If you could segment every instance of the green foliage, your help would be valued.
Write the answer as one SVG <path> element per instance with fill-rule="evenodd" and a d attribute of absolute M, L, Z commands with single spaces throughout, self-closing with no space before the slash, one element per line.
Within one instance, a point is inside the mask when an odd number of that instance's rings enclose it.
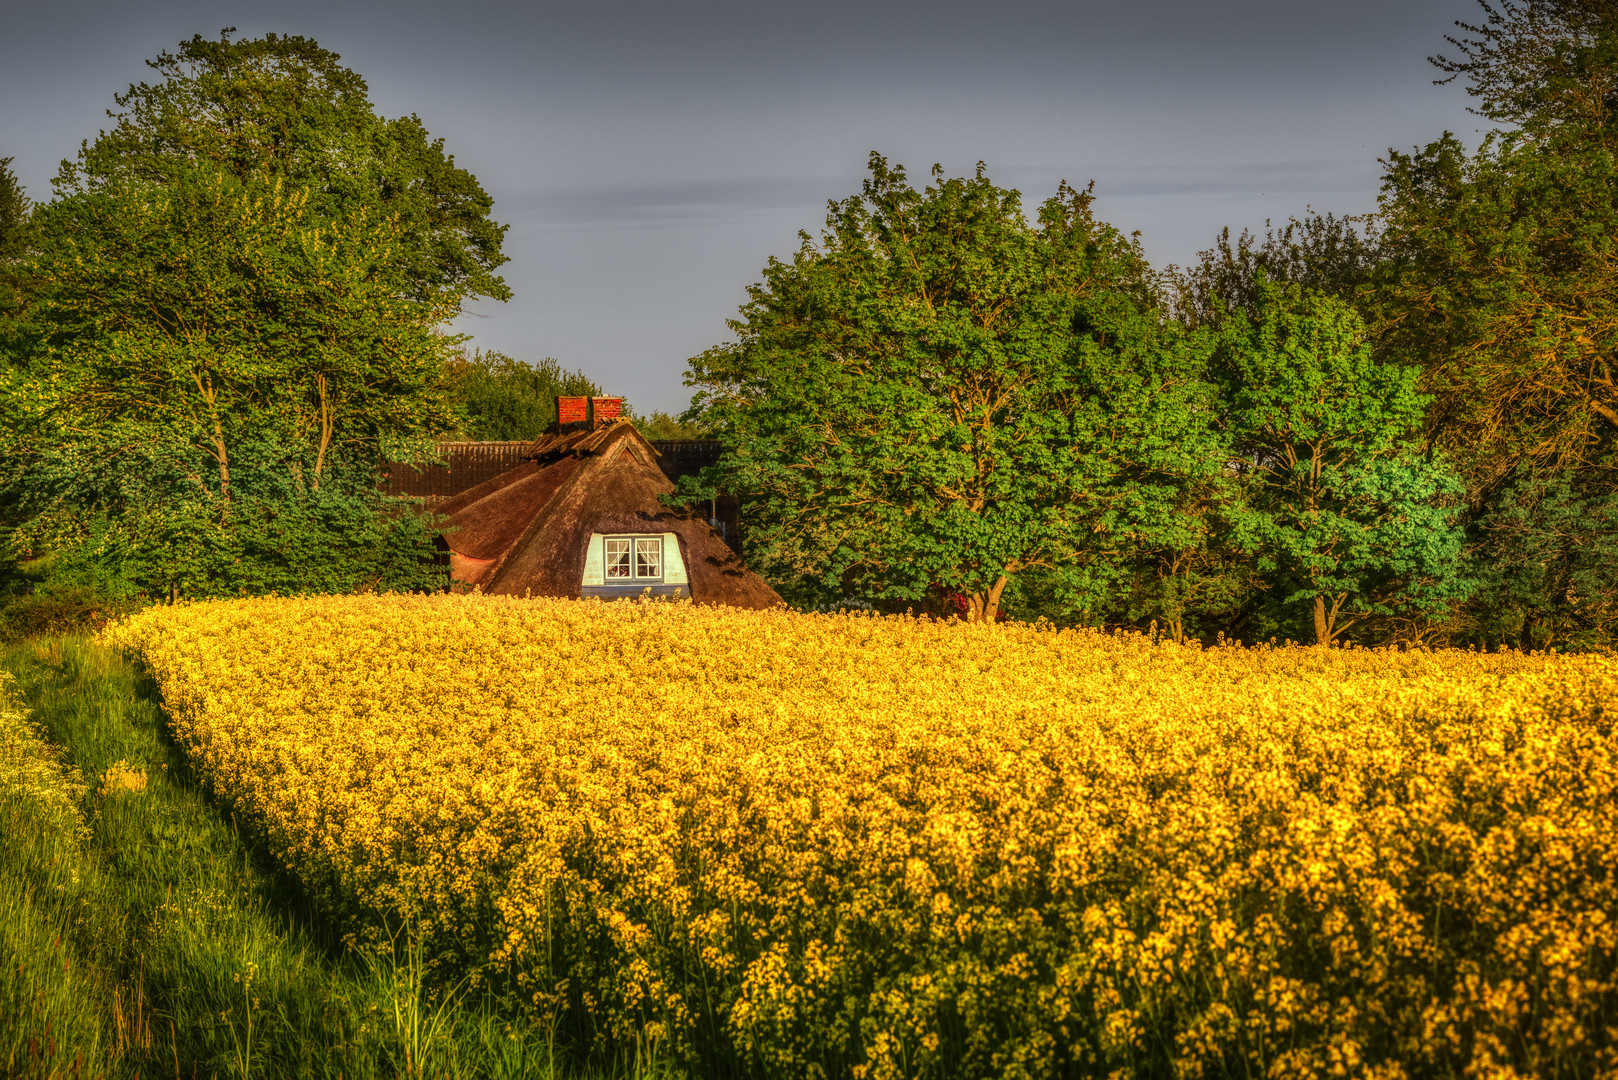
<path fill-rule="evenodd" d="M 1267 222 L 1263 241 L 1246 229 L 1233 241 L 1229 227 L 1223 228 L 1213 248 L 1200 252 L 1197 264 L 1184 270 L 1172 267 L 1167 276 L 1175 312 L 1187 326 L 1219 325 L 1229 313 L 1240 309 L 1255 315 L 1261 281 L 1290 283 L 1355 304 L 1381 261 L 1380 227 L 1374 216 L 1344 217 L 1307 212 L 1303 218 L 1292 217 L 1279 231 Z"/>
<path fill-rule="evenodd" d="M 111 1046 L 95 1001 L 111 997 L 117 983 L 102 970 L 80 963 L 71 942 L 76 909 L 90 891 L 90 861 L 80 847 L 88 830 L 81 806 L 87 789 L 82 776 L 29 720 L 15 698 L 11 673 L 0 669 L 0 835 L 6 839 L 0 850 L 0 1057 L 8 1077 L 29 1078 L 67 1074 L 77 1060 L 83 1076 L 102 1073 Z"/>
<path fill-rule="evenodd" d="M 685 416 L 676 416 L 660 411 L 655 411 L 646 416 L 635 414 L 631 410 L 631 417 L 638 431 L 649 440 L 679 441 L 684 440 L 708 440 L 714 437 L 713 432 L 701 423 L 689 419 Z"/>
<path fill-rule="evenodd" d="M 17 272 L 15 264 L 26 248 L 26 233 L 31 215 L 31 204 L 10 166 L 13 158 L 0 158 L 0 318 L 14 314 L 22 304 L 22 280 Z"/>
<path fill-rule="evenodd" d="M 1416 390 L 1417 370 L 1378 360 L 1367 343 L 1363 323 L 1348 305 L 1334 298 L 1270 283 L 1260 276 L 1254 301 L 1257 317 L 1237 309 L 1223 328 L 1216 369 L 1222 380 L 1232 443 L 1247 479 L 1246 500 L 1227 509 L 1237 543 L 1247 548 L 1280 589 L 1279 602 L 1308 604 L 1316 643 L 1328 643 L 1357 621 L 1409 611 L 1437 615 L 1469 594 L 1470 584 L 1457 572 L 1463 533 L 1444 504 L 1463 490 L 1453 472 L 1420 454 L 1419 434 L 1425 400 Z"/>
<path fill-rule="evenodd" d="M 151 63 L 165 78 L 118 95 L 114 126 L 63 166 L 55 199 L 32 213 L 26 246 L 9 265 L 26 287 L 27 303 L 0 328 L 7 363 L 0 371 L 0 511 L 44 576 L 23 607 L 27 626 L 62 608 L 168 597 L 435 586 L 443 574 L 432 566 L 427 524 L 375 495 L 375 464 L 424 456 L 458 418 L 448 364 L 458 340 L 439 331 L 468 295 L 506 295 L 497 276 L 501 228 L 488 220 L 489 198 L 426 137 L 417 120 L 384 121 L 373 114 L 360 78 L 307 39 L 274 37 L 234 43 L 228 30 L 217 43 L 197 38 Z"/>
<path fill-rule="evenodd" d="M 22 640 L 43 635 L 94 631 L 121 614 L 127 613 L 133 606 L 123 597 L 111 597 L 93 586 L 74 583 L 44 580 L 31 591 L 10 596 L 0 606 L 0 641 Z"/>
<path fill-rule="evenodd" d="M 425 588 L 439 582 L 423 521 L 389 512 L 375 492 L 372 463 L 393 447 L 422 442 L 452 416 L 443 370 L 444 341 L 432 329 L 446 311 L 397 294 L 385 268 L 396 225 L 357 218 L 346 228 L 312 228 L 306 198 L 274 184 L 256 189 L 217 173 L 188 175 L 167 188 L 108 187 L 41 207 L 30 259 L 35 297 L 23 327 L 30 346 L 0 378 L 0 401 L 10 421 L 4 463 L 8 516 L 32 557 L 47 557 L 49 595 L 126 599 L 383 588 Z"/>
<path fill-rule="evenodd" d="M 23 250 L 24 230 L 30 216 L 31 206 L 22 187 L 11 168 L 12 157 L 0 158 L 0 260 L 8 260 L 16 257 Z"/>
<path fill-rule="evenodd" d="M 44 596 L 75 590 L 116 611 L 121 602 L 279 593 L 436 590 L 446 585 L 445 569 L 434 558 L 432 519 L 379 494 L 371 466 L 361 458 L 327 459 L 322 485 L 313 486 L 311 457 L 269 443 L 244 447 L 227 499 L 216 482 L 194 484 L 187 459 L 160 446 L 133 446 L 120 455 L 105 457 L 81 447 L 35 457 L 13 483 L 14 513 L 25 523 L 15 530 L 13 543 L 38 561 Z"/>
<path fill-rule="evenodd" d="M 1383 259 L 1366 294 L 1379 353 L 1422 368 L 1422 388 L 1434 398 L 1427 417 L 1428 440 L 1455 462 L 1466 482 L 1470 559 L 1480 590 L 1452 627 L 1456 633 L 1479 644 L 1589 648 L 1613 642 L 1610 522 L 1615 491 L 1612 457 L 1618 445 L 1618 240 L 1618 122 L 1618 8 L 1606 0 L 1479 0 L 1486 18 L 1449 39 L 1453 53 L 1432 60 L 1451 79 L 1464 79 L 1481 115 L 1501 125 L 1472 153 L 1448 133 L 1418 151 L 1389 154 L 1382 193 Z"/>
<path fill-rule="evenodd" d="M 1416 154 L 1392 154 L 1382 196 L 1389 248 L 1396 255 L 1384 272 L 1380 292 L 1385 350 L 1423 360 L 1426 386 L 1436 395 L 1434 423 L 1445 445 L 1464 446 L 1477 461 L 1475 484 L 1491 482 L 1521 458 L 1564 464 L 1599 459 L 1618 435 L 1618 254 L 1618 171 L 1610 151 L 1594 141 L 1550 146 L 1519 138 L 1492 138 L 1473 156 L 1448 135 Z"/>
<path fill-rule="evenodd" d="M 1469 611 L 1464 636 L 1486 646 L 1512 645 L 1521 649 L 1588 649 L 1608 647 L 1618 638 L 1618 486 L 1614 462 L 1558 469 L 1524 462 L 1485 493 L 1472 525 L 1475 561 L 1481 581 L 1479 600 Z"/>
<path fill-rule="evenodd" d="M 276 184 L 242 183 L 222 173 L 187 172 L 162 189 L 132 183 L 55 201 L 37 211 L 37 252 L 27 261 L 36 297 L 24 327 L 30 346 L 0 385 L 24 440 L 40 446 L 131 439 L 185 449 L 197 459 L 208 459 L 228 497 L 232 451 L 242 443 L 270 438 L 309 447 L 317 486 L 329 455 L 345 447 L 378 456 L 383 446 L 419 438 L 447 426 L 450 416 L 442 372 L 446 342 L 432 330 L 450 311 L 446 297 L 432 303 L 399 296 L 387 264 L 401 235 L 397 222 L 358 214 L 340 224 L 317 224 L 305 193 Z"/>
<path fill-rule="evenodd" d="M 940 589 L 959 595 L 970 618 L 994 618 L 1008 584 L 1028 569 L 1052 575 L 1065 603 L 1082 605 L 1100 596 L 1118 575 L 1119 555 L 1159 541 L 1178 521 L 1177 494 L 1186 476 L 1207 473 L 1213 434 L 1200 346 L 1160 318 L 1139 248 L 1091 215 L 1091 194 L 1064 187 L 1028 222 L 1017 193 L 993 186 L 983 172 L 914 190 L 904 172 L 873 153 L 863 193 L 834 206 L 818 244 L 807 235 L 791 263 L 771 260 L 733 327 L 740 340 L 691 360 L 687 382 L 700 389 L 689 417 L 725 442 L 724 460 L 682 491 L 688 502 L 723 490 L 744 496 L 744 540 L 750 561 L 800 604 L 851 599 L 893 603 L 921 600 Z"/>
<path fill-rule="evenodd" d="M 1456 51 L 1454 56 L 1436 56 L 1430 61 L 1447 75 L 1445 83 L 1464 76 L 1469 94 L 1479 102 L 1478 113 L 1498 123 L 1516 126 L 1535 139 L 1557 138 L 1571 131 L 1579 137 L 1595 136 L 1610 145 L 1618 130 L 1618 3 L 1609 0 L 1478 0 L 1486 18 L 1476 24 L 1456 23 L 1463 36 L 1445 38 Z"/>
<path fill-rule="evenodd" d="M 460 425 L 460 437 L 471 440 L 506 441 L 533 439 L 546 432 L 557 419 L 555 398 L 559 396 L 601 396 L 602 390 L 581 371 L 565 371 L 557 360 L 547 357 L 529 365 L 498 352 L 476 350 L 469 356 L 463 353 L 451 360 L 452 391 L 464 418 Z"/>
<path fill-rule="evenodd" d="M 471 174 L 457 166 L 415 116 L 390 120 L 375 115 L 363 78 L 339 63 L 340 57 L 305 37 L 272 35 L 234 42 L 227 28 L 216 42 L 197 36 L 148 62 L 163 80 L 136 84 L 115 98 L 114 126 L 82 149 L 76 161 L 64 161 L 56 182 L 59 196 L 88 195 L 109 187 L 161 188 L 186 183 L 195 171 L 218 172 L 245 184 L 281 182 L 286 193 L 304 192 L 312 225 L 344 227 L 358 217 L 393 220 L 396 239 L 387 253 L 388 270 L 417 300 L 434 303 L 447 296 L 455 306 L 468 295 L 507 299 L 511 292 L 493 271 L 507 259 L 500 251 L 505 228 L 488 218 L 493 202 Z"/>

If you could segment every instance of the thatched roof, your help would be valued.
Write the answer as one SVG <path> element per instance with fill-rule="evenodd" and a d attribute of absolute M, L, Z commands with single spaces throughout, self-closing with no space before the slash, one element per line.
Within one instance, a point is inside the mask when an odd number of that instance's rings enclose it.
<path fill-rule="evenodd" d="M 782 603 L 777 593 L 755 575 L 701 517 L 662 506 L 658 497 L 675 489 L 657 465 L 658 451 L 627 421 L 617 420 L 547 435 L 532 446 L 532 459 L 433 508 L 450 519 L 445 536 L 453 574 L 462 585 L 479 585 L 490 594 L 579 597 L 583 586 L 587 551 L 592 534 L 671 535 L 677 539 L 691 597 L 698 602 L 764 609 Z"/>

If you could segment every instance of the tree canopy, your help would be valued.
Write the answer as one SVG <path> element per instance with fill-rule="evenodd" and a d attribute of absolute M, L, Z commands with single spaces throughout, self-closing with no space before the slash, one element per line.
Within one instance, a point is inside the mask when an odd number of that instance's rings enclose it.
<path fill-rule="evenodd" d="M 938 589 L 961 596 L 968 617 L 992 620 L 1016 575 L 1035 568 L 1061 573 L 1066 590 L 1081 592 L 1116 571 L 1110 557 L 1174 517 L 1171 477 L 1195 465 L 1209 415 L 1194 349 L 1158 316 L 1139 247 L 1091 214 L 1091 193 L 1064 186 L 1028 221 L 1017 193 L 993 185 L 981 166 L 972 178 L 947 178 L 935 167 L 932 185 L 918 192 L 901 168 L 873 154 L 862 194 L 833 205 L 818 241 L 806 235 L 791 262 L 771 260 L 733 327 L 739 340 L 691 360 L 688 382 L 698 389 L 693 417 L 718 433 L 728 451 L 721 466 L 687 491 L 693 498 L 718 486 L 744 495 L 750 557 L 803 598 L 917 600 Z"/>
<path fill-rule="evenodd" d="M 547 357 L 530 365 L 499 352 L 476 350 L 453 357 L 450 363 L 452 391 L 463 416 L 457 434 L 466 439 L 503 441 L 538 438 L 556 419 L 556 397 L 601 395 L 602 390 L 581 371 L 566 371 L 556 359 Z"/>
<path fill-rule="evenodd" d="M 1425 438 L 1454 461 L 1466 480 L 1468 544 L 1479 591 L 1454 628 L 1474 640 L 1531 647 L 1610 640 L 1618 624 L 1612 509 L 1618 465 L 1618 280 L 1613 271 L 1618 220 L 1618 123 L 1618 7 L 1606 0 L 1480 0 L 1483 20 L 1460 24 L 1447 52 L 1431 59 L 1448 80 L 1463 80 L 1479 114 L 1497 125 L 1474 151 L 1447 133 L 1416 151 L 1388 153 L 1381 203 L 1381 261 L 1360 297 L 1381 354 L 1422 370 L 1421 386 L 1431 397 Z"/>
<path fill-rule="evenodd" d="M 1454 55 L 1439 54 L 1430 61 L 1448 76 L 1441 83 L 1464 78 L 1468 94 L 1478 101 L 1477 113 L 1495 122 L 1517 127 L 1536 140 L 1570 136 L 1578 141 L 1594 136 L 1609 147 L 1618 133 L 1618 4 L 1610 0 L 1478 0 L 1485 17 L 1478 23 L 1457 22 L 1460 35 L 1446 36 Z"/>
<path fill-rule="evenodd" d="M 1197 263 L 1185 268 L 1171 267 L 1166 277 L 1175 314 L 1188 326 L 1217 325 L 1236 310 L 1255 315 L 1262 281 L 1289 283 L 1354 303 L 1381 263 L 1380 225 L 1372 216 L 1348 217 L 1308 212 L 1276 229 L 1268 222 L 1262 239 L 1245 229 L 1233 239 L 1229 226 L 1223 229 L 1212 248 L 1200 252 Z"/>
<path fill-rule="evenodd" d="M 1238 308 L 1222 331 L 1215 369 L 1223 383 L 1224 417 L 1248 482 L 1243 497 L 1225 511 L 1239 543 L 1252 552 L 1286 602 L 1308 604 L 1315 642 L 1326 645 L 1364 618 L 1401 613 L 1440 614 L 1472 591 L 1458 571 L 1463 535 L 1444 499 L 1464 490 L 1452 471 L 1420 453 L 1424 399 L 1416 390 L 1419 370 L 1375 357 L 1358 314 L 1339 298 L 1270 282 L 1260 273 L 1253 300 L 1254 315 Z"/>
<path fill-rule="evenodd" d="M 396 220 L 397 241 L 390 255 L 390 266 L 418 296 L 510 298 L 510 290 L 494 272 L 507 258 L 500 252 L 505 229 L 490 218 L 493 202 L 474 177 L 445 154 L 443 139 L 432 139 L 416 116 L 386 120 L 375 112 L 362 76 L 341 65 L 339 56 L 305 37 L 272 35 L 236 41 L 227 27 L 216 41 L 197 36 L 147 62 L 162 79 L 135 84 L 116 96 L 112 128 L 84 145 L 76 159 L 63 162 L 55 183 L 59 197 L 89 194 L 110 186 L 126 188 L 132 183 L 168 187 L 200 171 L 215 170 L 242 181 L 283 180 L 288 190 L 307 189 L 310 220 L 321 225 L 350 219 L 359 211 Z"/>
<path fill-rule="evenodd" d="M 24 249 L 25 231 L 31 216 L 31 205 L 11 166 L 12 158 L 0 158 L 0 319 L 15 312 L 22 302 L 20 291 L 22 283 L 16 265 Z"/>
<path fill-rule="evenodd" d="M 181 174 L 163 188 L 108 186 L 41 207 L 31 277 L 37 297 L 29 320 L 34 333 L 30 355 L 8 373 L 8 394 L 25 429 L 49 442 L 100 441 L 109 430 L 140 432 L 143 440 L 187 447 L 216 466 L 219 495 L 229 498 L 231 447 L 268 438 L 309 449 L 315 486 L 333 449 L 347 446 L 377 457 L 385 446 L 442 430 L 452 423 L 443 382 L 444 342 L 433 330 L 451 311 L 447 296 L 434 303 L 397 294 L 389 265 L 401 239 L 396 219 L 370 220 L 362 210 L 341 222 L 313 221 L 307 192 L 277 180 L 245 184 L 217 171 Z"/>
<path fill-rule="evenodd" d="M 11 167 L 13 157 L 0 158 L 0 259 L 13 258 L 19 253 L 23 234 L 23 228 L 29 217 L 30 204 L 23 189 Z"/>

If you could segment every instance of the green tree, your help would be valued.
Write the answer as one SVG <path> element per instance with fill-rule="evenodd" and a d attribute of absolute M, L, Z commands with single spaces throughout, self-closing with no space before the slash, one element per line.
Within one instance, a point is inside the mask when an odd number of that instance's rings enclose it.
<path fill-rule="evenodd" d="M 1307 211 L 1302 218 L 1294 217 L 1278 230 L 1267 221 L 1263 240 L 1245 229 L 1233 241 L 1230 227 L 1223 228 L 1213 247 L 1199 253 L 1197 263 L 1185 269 L 1171 268 L 1166 275 L 1172 307 L 1187 326 L 1217 325 L 1233 310 L 1255 313 L 1261 278 L 1273 282 L 1288 282 L 1316 292 L 1336 296 L 1357 306 L 1381 259 L 1380 228 L 1373 215 L 1341 217 Z"/>
<path fill-rule="evenodd" d="M 389 120 L 375 114 L 363 78 L 339 63 L 340 57 L 305 37 L 273 35 L 235 42 L 227 28 L 216 42 L 197 36 L 148 62 L 162 81 L 135 84 L 116 97 L 112 128 L 82 147 L 76 160 L 64 161 L 55 183 L 58 196 L 89 195 L 110 185 L 158 187 L 185 182 L 198 170 L 215 169 L 243 182 L 284 180 L 285 190 L 308 189 L 308 217 L 315 226 L 351 221 L 362 210 L 374 220 L 387 217 L 398 223 L 389 263 L 403 285 L 421 299 L 509 298 L 509 288 L 493 271 L 507 259 L 500 251 L 505 229 L 490 218 L 492 200 L 469 172 L 458 167 L 415 116 Z"/>
<path fill-rule="evenodd" d="M 1466 447 L 1480 467 L 1473 485 L 1486 486 L 1524 457 L 1547 462 L 1589 462 L 1604 455 L 1618 428 L 1618 175 L 1611 152 L 1596 142 L 1554 149 L 1517 137 L 1493 137 L 1473 156 L 1448 135 L 1415 154 L 1391 154 L 1382 200 L 1390 259 L 1379 286 L 1383 349 L 1425 362 L 1425 386 L 1435 397 L 1434 432 L 1446 445 Z"/>
<path fill-rule="evenodd" d="M 1056 575 L 1065 604 L 1084 606 L 1114 584 L 1129 553 L 1174 521 L 1184 479 L 1220 457 L 1209 451 L 1211 404 L 1198 344 L 1162 318 L 1139 247 L 1092 216 L 1090 193 L 1063 186 L 1030 224 L 1016 192 L 998 188 L 984 175 L 945 179 L 938 167 L 924 192 L 911 187 L 904 172 L 873 153 L 862 194 L 833 205 L 818 243 L 807 235 L 790 263 L 772 259 L 732 328 L 739 339 L 691 360 L 687 382 L 698 390 L 689 419 L 715 431 L 726 447 L 722 463 L 683 489 L 688 500 L 722 489 L 744 498 L 744 542 L 751 561 L 801 604 L 851 598 L 890 602 L 919 601 L 938 588 L 959 596 L 969 619 L 994 619 L 1013 580 L 1031 570 Z"/>
<path fill-rule="evenodd" d="M 1591 644 L 1613 631 L 1610 523 L 1618 445 L 1618 275 L 1614 271 L 1618 225 L 1618 6 L 1605 0 L 1480 0 L 1484 18 L 1448 38 L 1453 51 L 1432 59 L 1449 80 L 1463 79 L 1479 114 L 1498 125 L 1472 153 L 1449 134 L 1412 153 L 1389 153 L 1381 203 L 1384 261 L 1377 271 L 1369 308 L 1382 354 L 1422 365 L 1424 389 L 1434 397 L 1428 419 L 1429 439 L 1459 465 L 1467 482 L 1470 542 L 1481 587 L 1464 620 L 1464 633 L 1485 644 Z"/>
<path fill-rule="evenodd" d="M 230 499 L 194 484 L 195 459 L 171 447 L 132 441 L 111 453 L 84 444 L 52 445 L 31 456 L 29 467 L 8 486 L 7 497 L 21 524 L 9 531 L 12 549 L 24 559 L 22 576 L 34 581 L 33 593 L 50 609 L 70 600 L 82 607 L 122 606 L 140 599 L 206 598 L 277 593 L 426 590 L 445 587 L 446 573 L 434 560 L 431 518 L 406 512 L 380 495 L 370 462 L 341 450 L 328 457 L 324 482 L 316 489 L 309 483 L 311 456 L 301 448 L 254 442 L 237 447 Z"/>
<path fill-rule="evenodd" d="M 1472 155 L 1450 134 L 1411 154 L 1389 153 L 1382 199 L 1389 262 L 1377 285 L 1386 348 L 1426 364 L 1426 385 L 1436 396 L 1435 424 L 1439 438 L 1475 451 L 1474 489 L 1480 491 L 1516 470 L 1519 461 L 1590 464 L 1604 456 L 1618 433 L 1618 270 L 1618 171 L 1613 158 L 1618 138 L 1618 6 L 1606 0 L 1479 0 L 1486 19 L 1448 39 L 1457 53 L 1432 60 L 1451 80 L 1464 78 L 1479 114 L 1501 125 Z"/>
<path fill-rule="evenodd" d="M 1437 616 L 1468 596 L 1471 585 L 1459 571 L 1463 533 L 1445 504 L 1462 490 L 1454 473 L 1421 453 L 1420 431 L 1426 399 L 1417 391 L 1418 370 L 1378 359 L 1367 342 L 1362 319 L 1342 300 L 1269 282 L 1259 277 L 1254 316 L 1237 309 L 1223 328 L 1215 368 L 1223 383 L 1225 417 L 1247 486 L 1245 498 L 1226 510 L 1237 540 L 1254 555 L 1284 604 L 1305 604 L 1316 643 L 1326 646 L 1364 619 L 1407 612 Z"/>
<path fill-rule="evenodd" d="M 24 325 L 28 346 L 0 376 L 0 405 L 6 414 L 5 508 L 14 543 L 51 573 L 47 585 L 96 589 L 106 596 L 199 596 L 387 584 L 412 588 L 433 575 L 425 523 L 384 508 L 374 482 L 374 462 L 447 428 L 454 418 L 443 363 L 450 342 L 435 331 L 451 308 L 399 293 L 389 259 L 399 223 L 359 215 L 340 223 L 312 223 L 306 193 L 272 181 L 249 185 L 212 169 L 159 187 L 132 182 L 54 201 L 37 210 L 32 250 L 23 261 L 33 295 Z"/>
<path fill-rule="evenodd" d="M 440 330 L 469 296 L 506 296 L 499 277 L 501 227 L 488 220 L 489 198 L 411 118 L 389 122 L 373 114 L 360 78 L 307 39 L 274 37 L 235 43 L 227 31 L 217 43 L 197 38 L 152 63 L 165 79 L 118 95 L 114 126 L 63 166 L 52 202 L 35 209 L 15 271 L 27 285 L 26 304 L 3 328 L 7 365 L 0 379 L 3 509 L 14 547 L 52 567 L 99 565 L 93 577 L 147 594 L 209 595 L 382 580 L 404 583 L 423 571 L 425 524 L 382 505 L 373 481 L 376 462 L 430 452 L 432 439 L 453 429 L 457 415 L 446 364 L 458 341 Z M 332 569 L 371 542 L 358 522 L 372 520 L 399 573 Z"/>
<path fill-rule="evenodd" d="M 362 209 L 340 223 L 314 219 L 307 192 L 278 181 L 245 183 L 211 170 L 184 174 L 159 187 L 133 182 L 56 200 L 37 211 L 36 251 L 26 263 L 34 294 L 31 350 L 5 377 L 6 400 L 18 429 L 48 444 L 87 442 L 105 447 L 108 434 L 184 449 L 211 464 L 219 497 L 230 498 L 233 446 L 267 440 L 309 448 L 312 486 L 318 488 L 328 458 L 337 447 L 380 458 L 384 449 L 446 429 L 452 419 L 443 376 L 447 340 L 433 331 L 452 311 L 450 296 L 424 300 L 397 293 L 390 264 L 402 233 L 398 219 L 373 220 Z"/>
<path fill-rule="evenodd" d="M 24 190 L 11 167 L 13 157 L 0 158 L 0 259 L 11 259 L 20 255 L 24 227 L 29 217 L 31 207 Z"/>
<path fill-rule="evenodd" d="M 1486 646 L 1513 645 L 1521 649 L 1592 648 L 1610 644 L 1618 634 L 1618 506 L 1618 463 L 1560 469 L 1526 460 L 1487 492 L 1472 522 L 1473 552 L 1481 587 L 1465 628 L 1466 636 Z"/>
<path fill-rule="evenodd" d="M 1145 535 L 1108 599 L 1107 620 L 1145 628 L 1155 621 L 1160 631 L 1179 643 L 1189 638 L 1212 638 L 1216 632 L 1228 632 L 1243 608 L 1266 584 L 1254 564 L 1252 554 L 1233 542 L 1230 519 L 1243 494 L 1238 478 L 1213 468 L 1215 461 L 1208 461 L 1201 476 L 1188 476 L 1176 489 L 1171 512 L 1162 517 L 1162 526 Z"/>
<path fill-rule="evenodd" d="M 22 303 L 21 287 L 22 283 L 15 268 L 25 248 L 27 227 L 31 214 L 31 205 L 11 166 L 12 158 L 0 158 L 0 319 L 15 313 Z"/>
<path fill-rule="evenodd" d="M 714 434 L 700 424 L 689 422 L 682 417 L 657 410 L 646 416 L 631 412 L 631 418 L 642 435 L 650 440 L 670 440 L 674 441 L 711 440 Z"/>
<path fill-rule="evenodd" d="M 450 364 L 452 391 L 462 416 L 458 433 L 465 439 L 502 441 L 532 439 L 544 433 L 556 420 L 556 396 L 601 396 L 602 390 L 581 371 L 566 371 L 556 359 L 546 357 L 533 364 L 518 361 L 500 352 L 476 350 L 470 355 L 461 352 Z"/>
<path fill-rule="evenodd" d="M 1618 3 L 1608 0 L 1478 0 L 1485 17 L 1478 23 L 1456 22 L 1461 35 L 1446 38 L 1456 53 L 1432 57 L 1430 62 L 1447 74 L 1443 84 L 1462 78 L 1479 107 L 1473 111 L 1497 123 L 1516 127 L 1535 141 L 1573 136 L 1577 141 L 1593 137 L 1610 145 L 1618 134 Z"/>

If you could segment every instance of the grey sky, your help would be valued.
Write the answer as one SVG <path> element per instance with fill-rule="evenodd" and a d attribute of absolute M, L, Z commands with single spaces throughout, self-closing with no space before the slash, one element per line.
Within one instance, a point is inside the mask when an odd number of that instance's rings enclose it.
<path fill-rule="evenodd" d="M 945 3 L 377 3 L 172 0 L 136 4 L 71 0 L 25 6 L 0 0 L 0 148 L 36 200 L 46 198 L 57 162 L 103 126 L 113 93 L 150 74 L 143 61 L 195 33 L 299 33 L 315 38 L 367 78 L 378 109 L 389 116 L 415 112 L 494 196 L 511 262 L 502 270 L 517 295 L 509 304 L 483 304 L 459 326 L 480 345 L 530 360 L 550 354 L 646 409 L 685 407 L 684 360 L 729 336 L 725 326 L 769 255 L 790 255 L 798 232 L 823 223 L 826 200 L 857 192 L 868 152 L 877 149 L 921 179 L 935 160 L 957 175 L 986 160 L 991 177 L 1037 203 L 1064 180 L 1096 183 L 1100 216 L 1141 236 L 1154 264 L 1191 261 L 1223 225 L 1258 227 L 1306 207 L 1352 214 L 1374 208 L 1383 153 L 1478 127 L 1460 87 L 1434 87 L 1429 64 L 1455 19 L 1474 17 L 1473 0 L 1299 0 Z"/>

